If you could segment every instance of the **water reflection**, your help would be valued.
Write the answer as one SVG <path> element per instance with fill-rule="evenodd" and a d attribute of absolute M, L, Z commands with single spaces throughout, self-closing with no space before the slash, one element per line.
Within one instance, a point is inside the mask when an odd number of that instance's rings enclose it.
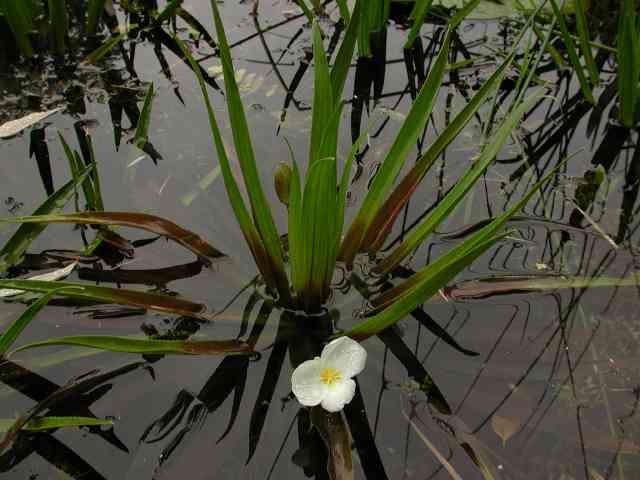
<path fill-rule="evenodd" d="M 483 462 L 496 476 L 507 471 L 506 478 L 532 478 L 531 471 L 578 476 L 590 466 L 606 475 L 633 471 L 639 450 L 633 438 L 637 430 L 637 330 L 628 312 L 637 303 L 636 290 L 612 283 L 604 295 L 588 283 L 530 291 L 532 281 L 573 277 L 629 279 L 636 268 L 639 155 L 636 134 L 612 122 L 614 80 L 603 87 L 595 108 L 581 100 L 575 84 L 561 74 L 553 101 L 541 103 L 487 176 L 459 219 L 415 254 L 413 262 L 373 285 L 356 275 L 345 278 L 332 311 L 315 319 L 308 332 L 294 327 L 293 313 L 281 311 L 253 285 L 219 313 L 239 317 L 236 335 L 261 351 L 261 360 L 231 356 L 223 358 L 200 383 L 163 378 L 170 391 L 157 399 L 163 413 L 153 418 L 142 403 L 133 407 L 140 417 L 135 425 L 141 446 L 158 445 L 153 469 L 156 476 L 166 472 L 203 439 L 197 434 L 228 411 L 215 440 L 219 452 L 237 454 L 236 442 L 248 447 L 247 457 L 232 463 L 237 475 L 251 459 L 267 470 L 261 448 L 271 456 L 267 477 L 278 478 L 290 463 L 310 477 L 327 478 L 327 438 L 340 438 L 340 422 L 297 407 L 288 394 L 289 366 L 318 353 L 322 336 L 351 321 L 351 311 L 367 308 L 355 291 L 365 298 L 389 288 L 518 200 L 531 185 L 579 148 L 584 147 L 512 224 L 513 236 L 493 249 L 476 271 L 465 273 L 474 284 L 455 283 L 440 299 L 411 313 L 412 321 L 380 333 L 375 341 L 379 362 L 376 372 L 360 380 L 354 401 L 343 410 L 362 471 L 370 480 L 421 474 L 426 478 L 447 477 L 438 462 L 425 461 L 426 445 L 409 434 L 414 428 L 438 433 L 428 437 L 435 448 L 469 476 L 478 472 L 465 462 Z M 155 2 L 131 2 L 102 19 L 112 31 L 119 23 L 137 26 L 94 67 L 75 65 L 107 37 L 70 49 L 64 62 L 40 57 L 16 70 L 30 73 L 45 68 L 64 86 L 59 99 L 26 77 L 14 84 L 13 92 L 33 91 L 24 103 L 10 104 L 9 113 L 63 104 L 72 118 L 81 160 L 88 165 L 96 159 L 91 140 L 110 136 L 103 111 L 99 121 L 85 117 L 97 91 L 82 88 L 92 84 L 107 103 L 116 151 L 139 125 L 145 80 L 153 70 L 162 74 L 180 104 L 198 104 L 178 80 L 177 69 L 188 67 L 172 35 L 177 34 L 199 53 L 202 66 L 217 53 L 206 23 L 181 6 L 166 24 L 157 22 Z M 357 139 L 377 110 L 383 112 L 359 158 L 352 194 L 357 195 L 375 172 L 380 151 L 422 83 L 441 41 L 442 29 L 437 24 L 427 26 L 412 48 L 390 58 L 397 50 L 399 33 L 392 28 L 371 39 L 372 57 L 357 58 L 351 81 L 350 138 Z M 277 134 L 301 136 L 285 121 L 308 111 L 308 89 L 312 67 L 303 15 L 280 19 L 253 17 L 239 30 L 243 36 L 231 44 L 235 51 L 261 53 L 280 87 Z M 79 279 L 113 286 L 138 285 L 189 296 L 189 287 L 204 275 L 201 261 L 185 261 L 162 267 L 132 268 L 125 265 L 155 239 L 130 240 L 119 234 L 86 257 L 74 251 L 32 253 L 10 275 L 65 265 L 71 258 L 84 262 L 77 272 Z M 134 371 L 171 363 L 171 359 L 151 358 L 61 386 L 9 360 L 0 365 L 0 381 L 29 398 L 52 415 L 95 416 L 89 407 L 110 394 L 112 383 Z M 7 473 L 34 453 L 74 478 L 104 478 L 93 465 L 95 458 L 83 457 L 50 433 L 19 434 L 0 462 Z M 451 70 L 440 115 L 433 115 L 416 152 L 447 124 L 460 98 L 466 98 L 492 64 L 479 42 L 457 36 L 450 64 L 480 53 L 485 60 L 480 66 Z M 458 177 L 469 145 L 455 144 L 439 160 L 434 178 L 409 205 L 387 248 L 395 244 L 434 207 Z M 56 182 L 44 126 L 30 130 L 28 157 L 34 157 L 43 190 L 49 195 Z M 187 339 L 208 327 L 198 320 L 181 318 L 141 324 L 140 330 L 151 337 Z M 78 318 L 111 319 L 134 315 L 148 321 L 144 310 L 82 305 Z M 123 442 L 116 435 L 119 425 L 108 431 L 92 427 L 88 431 L 121 452 L 133 449 L 136 441 Z M 344 31 L 342 24 L 325 22 L 330 53 Z M 171 153 L 148 142 L 143 150 L 154 162 Z M 470 143 L 476 143 L 485 120 L 479 116 L 470 130 Z M 280 444 L 276 445 L 268 429 L 286 422 Z M 511 77 L 502 85 L 501 100 L 512 94 L 516 82 Z M 201 67 L 211 88 L 218 89 L 216 79 Z M 547 58 L 536 73 L 541 75 L 553 68 Z M 2 57 L 16 61 L 16 49 L 7 48 Z M 110 479 L 126 468 L 118 465 L 108 472 Z M 198 461 L 206 467 L 215 461 L 205 456 Z M 142 73 L 137 66 L 142 55 L 147 65 Z M 257 91 L 256 97 L 267 101 L 267 92 Z M 500 116 L 499 103 L 489 115 Z M 3 71 L 15 71 L 8 60 Z M 497 32 L 507 39 L 507 26 Z M 225 298 L 237 294 L 228 287 Z M 98 159 L 106 170 L 109 160 Z"/>

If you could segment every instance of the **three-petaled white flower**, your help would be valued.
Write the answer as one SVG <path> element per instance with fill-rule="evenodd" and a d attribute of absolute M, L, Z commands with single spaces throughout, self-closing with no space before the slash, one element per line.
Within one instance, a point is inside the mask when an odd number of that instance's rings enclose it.
<path fill-rule="evenodd" d="M 364 369 L 367 355 L 366 350 L 357 342 L 348 337 L 341 337 L 328 343 L 321 352 L 321 356 L 301 363 L 294 371 L 292 375 L 292 391 L 300 403 L 305 406 L 315 406 L 319 404 L 326 410 L 330 412 L 338 412 L 351 401 L 355 393 L 356 384 L 352 378 Z"/>

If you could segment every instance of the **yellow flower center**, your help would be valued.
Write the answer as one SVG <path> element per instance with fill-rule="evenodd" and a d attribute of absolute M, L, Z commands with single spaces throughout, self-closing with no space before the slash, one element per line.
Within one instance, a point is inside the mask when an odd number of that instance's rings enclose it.
<path fill-rule="evenodd" d="M 333 368 L 328 367 L 323 369 L 320 376 L 323 383 L 330 386 L 335 383 L 341 380 L 342 377 L 339 371 Z"/>

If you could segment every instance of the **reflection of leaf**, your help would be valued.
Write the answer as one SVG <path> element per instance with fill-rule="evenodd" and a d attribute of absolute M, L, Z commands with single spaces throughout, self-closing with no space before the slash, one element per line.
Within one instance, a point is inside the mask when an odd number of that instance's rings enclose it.
<path fill-rule="evenodd" d="M 506 446 L 506 442 L 515 434 L 520 430 L 520 420 L 516 418 L 506 416 L 494 415 L 491 420 L 491 425 L 495 433 L 500 437 L 502 441 L 503 447 Z"/>
<path fill-rule="evenodd" d="M 249 455 L 246 463 L 250 461 L 257 447 L 273 396 L 280 376 L 282 367 L 288 347 L 287 341 L 286 343 L 283 338 L 286 322 L 282 321 L 279 326 L 278 332 L 274 347 L 269 358 L 262 383 L 251 415 L 249 438 Z"/>
<path fill-rule="evenodd" d="M 335 413 L 331 413 L 323 410 L 320 406 L 312 407 L 311 414 L 312 423 L 317 430 L 324 442 L 328 452 L 328 459 L 327 468 L 329 476 L 332 480 L 353 480 L 353 465 L 351 451 L 351 444 L 349 430 L 341 412 Z"/>
<path fill-rule="evenodd" d="M 346 418 L 355 444 L 362 469 L 367 479 L 386 480 L 388 478 L 369 423 L 365 406 L 359 386 L 357 386 L 355 395 L 351 403 L 345 405 L 344 412 Z"/>
<path fill-rule="evenodd" d="M 54 109 L 41 112 L 34 112 L 17 119 L 6 122 L 0 126 L 0 138 L 7 138 L 15 135 L 27 128 L 58 112 L 62 110 L 62 106 Z"/>

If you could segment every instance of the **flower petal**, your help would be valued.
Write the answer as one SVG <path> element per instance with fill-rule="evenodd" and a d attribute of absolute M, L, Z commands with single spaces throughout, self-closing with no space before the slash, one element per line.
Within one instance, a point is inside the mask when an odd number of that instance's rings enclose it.
<path fill-rule="evenodd" d="M 326 366 L 334 368 L 338 370 L 344 379 L 350 378 L 358 374 L 364 369 L 367 356 L 366 350 L 357 342 L 347 336 L 337 338 L 325 346 L 321 354 L 322 361 Z"/>
<path fill-rule="evenodd" d="M 353 398 L 355 394 L 356 385 L 355 381 L 351 379 L 347 379 L 336 383 L 329 387 L 327 394 L 321 402 L 321 406 L 326 410 L 330 412 L 337 412 L 343 409 L 344 405 L 350 402 Z"/>
<path fill-rule="evenodd" d="M 321 372 L 324 364 L 318 356 L 312 360 L 305 361 L 298 366 L 294 371 L 291 378 L 292 386 L 292 391 L 300 403 L 305 406 L 316 406 L 325 398 L 329 387 L 321 381 Z"/>

